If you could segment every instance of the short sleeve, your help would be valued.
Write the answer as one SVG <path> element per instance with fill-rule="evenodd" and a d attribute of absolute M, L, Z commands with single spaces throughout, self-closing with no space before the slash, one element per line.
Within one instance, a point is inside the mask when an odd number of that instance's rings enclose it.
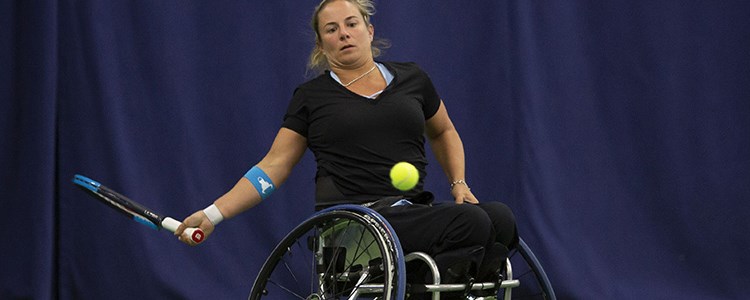
<path fill-rule="evenodd" d="M 287 128 L 296 132 L 305 137 L 307 137 L 309 124 L 309 110 L 306 105 L 303 89 L 297 88 L 294 93 L 286 112 L 282 125 L 282 127 Z"/>
<path fill-rule="evenodd" d="M 424 97 L 423 110 L 424 116 L 426 120 L 430 118 L 436 114 L 440 106 L 441 100 L 431 80 L 427 74 L 423 70 L 421 73 L 423 78 L 422 89 L 422 93 Z"/>

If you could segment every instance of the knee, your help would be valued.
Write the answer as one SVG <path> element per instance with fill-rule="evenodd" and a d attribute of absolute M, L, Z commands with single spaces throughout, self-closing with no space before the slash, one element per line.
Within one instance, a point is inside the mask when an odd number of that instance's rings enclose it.
<path fill-rule="evenodd" d="M 452 223 L 452 231 L 455 232 L 457 237 L 465 240 L 465 245 L 472 244 L 479 245 L 483 245 L 487 242 L 487 237 L 491 235 L 492 231 L 492 221 L 486 212 L 475 205 L 463 204 L 454 206 L 456 214 Z"/>
<path fill-rule="evenodd" d="M 482 207 L 486 212 L 489 217 L 493 223 L 499 222 L 510 225 L 514 226 L 515 222 L 515 217 L 511 209 L 506 204 L 499 202 L 488 202 L 482 204 Z"/>
<path fill-rule="evenodd" d="M 511 209 L 503 203 L 499 202 L 488 202 L 482 203 L 482 207 L 491 220 L 492 224 L 493 233 L 496 237 L 496 241 L 500 242 L 506 246 L 512 246 L 516 239 L 517 234 L 515 217 Z"/>

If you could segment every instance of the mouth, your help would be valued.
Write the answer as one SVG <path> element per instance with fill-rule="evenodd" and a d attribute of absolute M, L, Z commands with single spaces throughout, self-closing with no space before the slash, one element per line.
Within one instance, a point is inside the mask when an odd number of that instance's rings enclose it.
<path fill-rule="evenodd" d="M 343 46 L 341 49 L 340 47 L 340 51 L 341 51 L 351 48 L 356 47 L 353 45 L 347 45 Z"/>

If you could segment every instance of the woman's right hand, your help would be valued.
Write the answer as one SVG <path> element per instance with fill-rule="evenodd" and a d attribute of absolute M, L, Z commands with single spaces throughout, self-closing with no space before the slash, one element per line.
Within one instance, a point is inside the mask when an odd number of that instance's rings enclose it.
<path fill-rule="evenodd" d="M 193 246 L 198 245 L 192 239 L 182 233 L 188 228 L 192 228 L 197 227 L 201 229 L 204 233 L 203 241 L 209 237 L 214 230 L 215 226 L 208 218 L 204 212 L 201 210 L 194 213 L 182 221 L 182 223 L 174 233 L 183 243 Z"/>

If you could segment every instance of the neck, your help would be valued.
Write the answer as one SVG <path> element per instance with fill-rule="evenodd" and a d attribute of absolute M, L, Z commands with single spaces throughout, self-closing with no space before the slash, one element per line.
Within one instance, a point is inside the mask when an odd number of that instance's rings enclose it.
<path fill-rule="evenodd" d="M 367 62 L 369 63 L 362 64 L 358 66 L 349 68 L 335 67 L 331 67 L 331 71 L 335 73 L 341 81 L 345 87 L 350 85 L 356 82 L 361 80 L 374 71 L 376 64 L 372 61 Z"/>
<path fill-rule="evenodd" d="M 375 65 L 374 59 L 368 59 L 366 60 L 358 61 L 351 64 L 344 65 L 344 64 L 333 63 L 329 62 L 329 67 L 331 71 L 337 74 L 340 78 L 347 77 L 351 79 L 365 72 L 371 68 Z"/>

